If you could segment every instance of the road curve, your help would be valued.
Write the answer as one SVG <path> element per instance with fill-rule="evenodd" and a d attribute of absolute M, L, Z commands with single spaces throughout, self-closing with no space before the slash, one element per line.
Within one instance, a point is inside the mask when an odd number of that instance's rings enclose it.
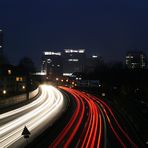
<path fill-rule="evenodd" d="M 12 116 L 17 116 L 14 119 L 0 126 L 0 136 L 1 134 L 0 141 L 0 146 L 1 148 L 6 147 L 21 147 L 25 146 L 26 142 L 21 134 L 25 125 L 27 127 L 31 133 L 31 135 L 29 139 L 29 141 L 31 141 L 42 132 L 51 125 L 52 125 L 55 120 L 61 115 L 65 108 L 65 104 L 64 99 L 62 94 L 59 90 L 54 87 L 47 85 L 42 85 L 41 88 L 41 94 L 38 98 L 38 99 L 29 104 L 19 108 L 6 113 L 0 115 L 1 120 L 6 120 L 6 118 L 10 118 Z M 19 115 L 21 112 L 21 116 L 18 117 L 18 113 Z"/>
<path fill-rule="evenodd" d="M 122 127 L 119 122 L 117 118 L 112 110 L 107 104 L 106 102 L 96 97 L 86 93 L 73 89 L 65 87 L 59 87 L 72 95 L 76 103 L 76 108 L 71 118 L 65 127 L 59 134 L 53 142 L 49 147 L 83 147 L 81 148 L 85 147 L 87 148 L 92 147 L 117 147 L 122 148 L 131 147 L 136 148 L 138 147 L 132 139 Z"/>

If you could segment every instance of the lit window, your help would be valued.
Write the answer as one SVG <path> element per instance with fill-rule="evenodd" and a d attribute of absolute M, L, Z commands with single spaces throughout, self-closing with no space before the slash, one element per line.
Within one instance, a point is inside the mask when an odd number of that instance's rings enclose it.
<path fill-rule="evenodd" d="M 98 58 L 98 56 L 96 55 L 92 55 L 92 58 Z"/>
<path fill-rule="evenodd" d="M 84 53 L 85 51 L 85 49 L 79 49 L 79 53 Z"/>
<path fill-rule="evenodd" d="M 69 62 L 78 62 L 80 60 L 78 59 L 68 59 Z"/>
<path fill-rule="evenodd" d="M 20 77 L 20 81 L 23 81 L 23 79 L 24 78 Z"/>
<path fill-rule="evenodd" d="M 16 81 L 18 82 L 19 81 L 19 77 L 16 77 Z"/>

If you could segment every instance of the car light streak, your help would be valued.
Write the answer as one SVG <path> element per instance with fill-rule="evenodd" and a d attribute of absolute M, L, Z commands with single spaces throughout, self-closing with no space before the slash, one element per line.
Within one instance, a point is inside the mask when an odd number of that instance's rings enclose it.
<path fill-rule="evenodd" d="M 108 112 L 109 113 L 110 113 L 113 118 L 113 120 L 116 124 L 120 131 L 132 146 L 136 148 L 137 146 L 131 139 L 128 135 L 123 129 L 120 125 L 116 118 L 111 109 L 105 102 L 98 98 L 94 96 L 92 96 L 92 99 L 96 101 L 97 103 L 102 105 L 103 111 L 104 111 L 110 125 L 114 133 L 120 142 L 124 147 L 126 147 L 125 144 L 124 145 L 121 139 L 120 139 L 118 135 L 114 129 L 112 125 L 109 117 L 106 111 L 107 108 Z"/>
<path fill-rule="evenodd" d="M 62 111 L 65 107 L 63 96 L 57 89 L 51 86 L 46 85 L 42 85 L 41 87 L 42 95 L 38 98 L 40 102 L 42 98 L 43 99 L 41 104 L 39 107 L 35 108 L 21 116 L 7 123 L 2 126 L 1 127 L 0 133 L 1 137 L 0 141 L 1 147 L 9 147 L 7 146 L 13 147 L 17 147 L 22 146 L 24 145 L 24 141 L 23 136 L 21 136 L 22 131 L 25 125 L 27 126 L 31 133 L 30 141 L 32 140 L 38 135 L 42 132 L 51 124 L 57 119 L 60 114 L 61 116 L 61 109 Z M 13 112 L 15 115 L 16 111 L 12 112 L 11 111 L 11 115 Z M 28 104 L 27 107 L 25 106 L 26 108 L 30 107 Z M 21 107 L 21 111 L 22 113 L 22 109 Z M 19 110 L 18 108 L 17 113 Z M 24 109 L 23 109 L 24 111 L 26 110 Z"/>
<path fill-rule="evenodd" d="M 75 111 L 72 116 L 71 118 L 65 127 L 49 147 L 69 147 L 72 143 L 75 136 L 78 131 L 79 131 L 80 127 L 83 127 L 82 131 L 81 129 L 81 134 L 79 134 L 79 137 L 77 141 L 74 141 L 76 147 L 87 147 L 85 148 L 94 147 L 106 147 L 107 145 L 108 140 L 105 140 L 109 137 L 107 135 L 108 131 L 112 136 L 110 137 L 115 137 L 117 145 L 119 145 L 124 148 L 128 146 L 133 146 L 131 147 L 137 148 L 137 146 L 123 129 L 117 120 L 117 119 L 114 114 L 110 107 L 106 104 L 106 102 L 96 97 L 86 93 L 73 89 L 65 87 L 59 87 L 62 89 L 66 91 L 72 95 L 75 102 L 76 102 L 76 106 Z M 85 123 L 82 122 L 82 118 L 83 118 L 86 117 Z"/>
<path fill-rule="evenodd" d="M 77 105 L 77 107 L 71 119 L 63 130 L 61 134 L 59 134 L 59 135 L 55 140 L 53 144 L 52 142 L 52 147 L 57 147 L 59 144 L 60 143 L 64 140 L 63 139 L 66 135 L 74 123 L 80 111 L 81 101 L 80 103 L 79 97 L 77 97 L 74 93 L 73 95 L 75 96 L 75 100 Z M 71 142 L 71 140 L 70 138 L 68 142 L 67 145 L 69 142 L 70 140 Z M 75 133 L 77 131 L 75 128 Z M 84 108 L 84 105 L 83 106 Z"/>

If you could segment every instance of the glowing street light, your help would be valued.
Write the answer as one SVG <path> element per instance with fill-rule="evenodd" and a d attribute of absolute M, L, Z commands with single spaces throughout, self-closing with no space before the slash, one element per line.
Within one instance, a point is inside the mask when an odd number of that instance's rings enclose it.
<path fill-rule="evenodd" d="M 25 88 L 24 84 L 22 87 L 23 91 Z"/>
<path fill-rule="evenodd" d="M 6 94 L 8 92 L 5 90 L 3 90 L 3 94 Z"/>

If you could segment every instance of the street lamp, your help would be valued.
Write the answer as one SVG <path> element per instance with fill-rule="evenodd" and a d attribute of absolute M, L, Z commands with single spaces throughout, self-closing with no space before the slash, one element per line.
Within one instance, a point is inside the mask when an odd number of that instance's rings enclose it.
<path fill-rule="evenodd" d="M 6 90 L 3 90 L 3 91 L 4 96 L 7 92 Z"/>
<path fill-rule="evenodd" d="M 22 87 L 23 91 L 25 88 L 24 84 Z"/>

